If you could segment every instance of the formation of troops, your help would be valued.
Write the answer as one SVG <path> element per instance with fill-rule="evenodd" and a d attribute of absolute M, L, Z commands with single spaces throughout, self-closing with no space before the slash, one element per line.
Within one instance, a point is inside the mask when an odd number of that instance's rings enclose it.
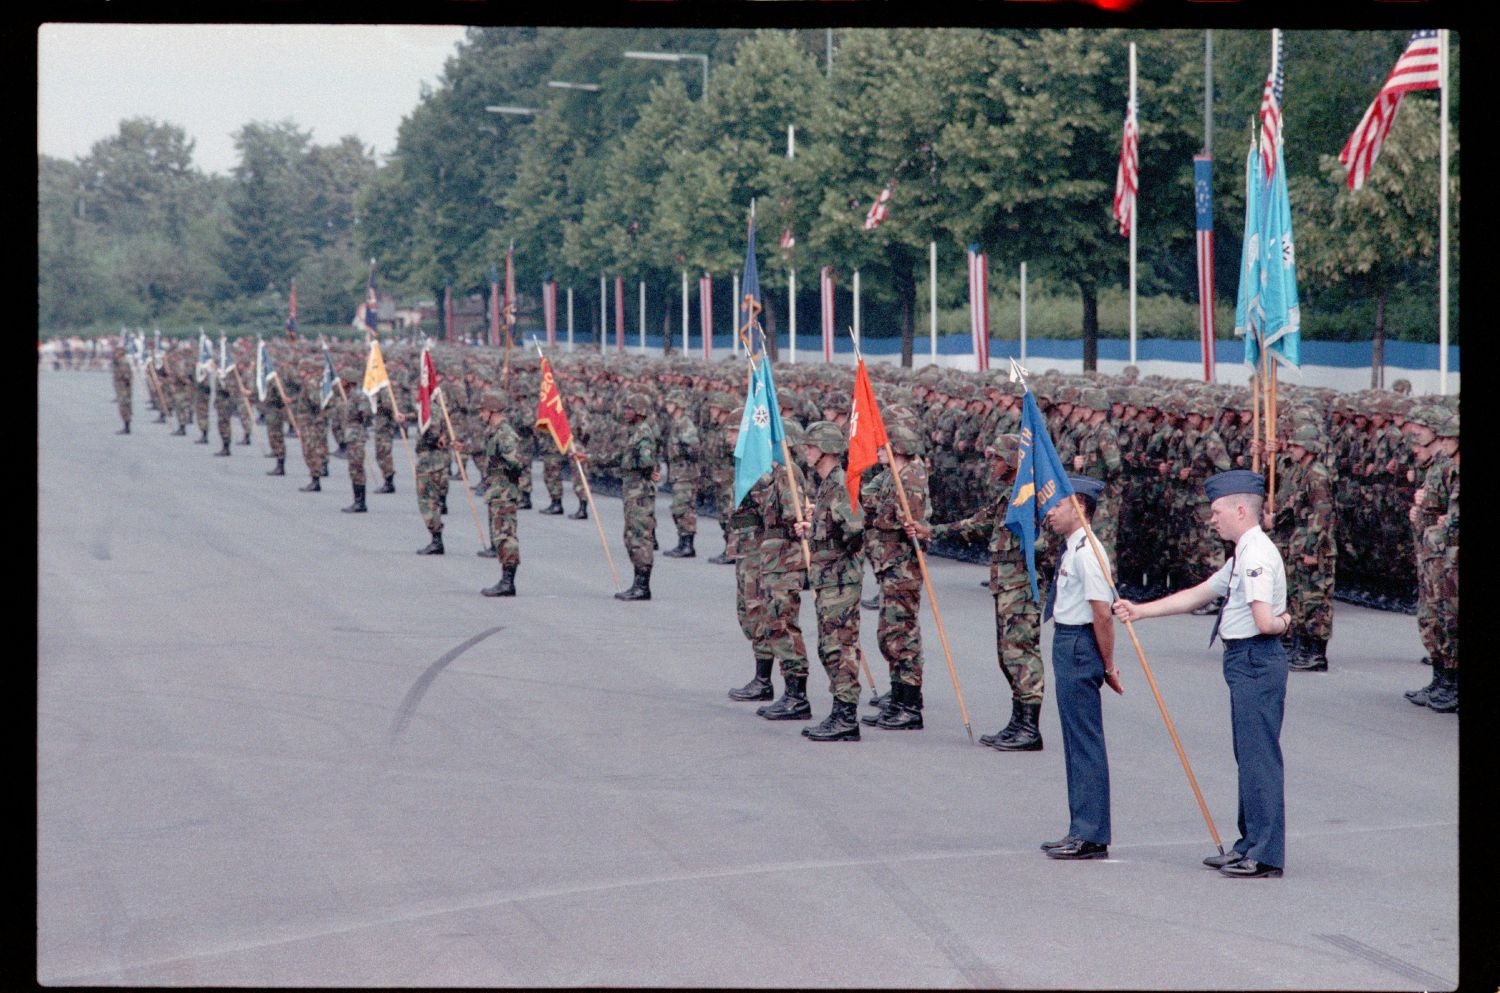
<path fill-rule="evenodd" d="M 420 345 L 381 343 L 391 388 L 364 393 L 368 344 L 276 339 L 265 344 L 277 376 L 263 397 L 256 383 L 256 344 L 242 338 L 206 371 L 194 342 L 169 343 L 138 362 L 116 346 L 113 370 L 123 434 L 131 430 L 134 381 L 142 379 L 157 420 L 205 445 L 215 429 L 221 458 L 250 443 L 253 424 L 263 422 L 275 463 L 268 475 L 288 475 L 286 436 L 297 435 L 309 493 L 321 491 L 333 458 L 345 462 L 352 499 L 344 512 L 366 512 L 368 445 L 373 441 L 378 496 L 399 491 L 395 449 L 405 446 L 427 542 L 418 553 L 441 555 L 450 484 L 466 480 L 488 509 L 489 544 L 478 554 L 497 559 L 502 575 L 486 596 L 515 596 L 520 555 L 515 514 L 532 508 L 533 461 L 542 461 L 543 514 L 563 515 L 567 481 L 577 502 L 570 518 L 588 519 L 587 486 L 622 497 L 632 580 L 621 600 L 649 600 L 655 555 L 735 566 L 737 615 L 754 659 L 753 677 L 729 696 L 759 702 L 765 719 L 808 720 L 808 654 L 799 619 L 802 592 L 811 591 L 818 615 L 816 647 L 834 702 L 827 720 L 803 733 L 815 740 L 858 740 L 860 727 L 921 729 L 923 654 L 918 617 L 922 587 L 919 549 L 988 560 L 996 612 L 997 660 L 1013 695 L 1011 723 L 981 741 L 1001 751 L 1041 749 L 1038 716 L 1045 688 L 1038 638 L 1042 619 L 1014 533 L 1003 525 L 1016 467 L 1023 388 L 1003 374 L 874 365 L 869 370 L 891 445 L 851 494 L 845 470 L 853 370 L 841 365 L 778 365 L 775 380 L 791 462 L 777 465 L 734 505 L 735 449 L 746 393 L 747 361 L 587 352 L 550 357 L 574 441 L 566 455 L 536 427 L 540 373 L 537 355 L 480 347 L 430 347 L 443 405 L 419 431 Z M 1066 470 L 1099 483 L 1095 524 L 1121 597 L 1148 600 L 1193 587 L 1223 564 L 1227 547 L 1211 526 L 1205 481 L 1224 471 L 1255 468 L 1273 481 L 1264 524 L 1286 563 L 1290 626 L 1282 639 L 1292 671 L 1327 669 L 1334 595 L 1385 609 L 1415 608 L 1431 677 L 1407 698 L 1442 714 L 1457 711 L 1459 420 L 1457 397 L 1415 397 L 1403 380 L 1390 392 L 1345 393 L 1281 383 L 1275 442 L 1267 445 L 1247 388 L 1142 376 L 1131 366 L 1121 375 L 1040 373 L 1028 381 Z M 874 685 L 859 646 L 860 598 L 867 569 L 880 591 L 862 605 L 876 612 L 877 640 L 891 683 L 872 714 L 856 718 L 861 683 Z M 656 494 L 670 486 L 673 541 L 657 543 Z M 1037 570 L 1045 592 L 1056 565 L 1056 541 L 1039 547 Z M 698 545 L 700 519 L 718 524 L 718 551 Z M 771 673 L 779 667 L 785 692 L 775 699 Z"/>

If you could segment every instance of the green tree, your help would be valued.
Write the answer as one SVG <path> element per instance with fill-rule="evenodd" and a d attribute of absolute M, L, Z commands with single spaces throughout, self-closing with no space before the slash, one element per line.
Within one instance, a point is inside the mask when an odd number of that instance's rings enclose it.
<path fill-rule="evenodd" d="M 311 135 L 289 120 L 274 123 L 254 122 L 244 125 L 233 136 L 241 159 L 232 172 L 234 186 L 230 201 L 231 221 L 225 238 L 224 267 L 231 274 L 240 293 L 253 296 L 275 287 L 285 287 L 313 245 L 313 227 L 311 185 L 306 165 Z"/>

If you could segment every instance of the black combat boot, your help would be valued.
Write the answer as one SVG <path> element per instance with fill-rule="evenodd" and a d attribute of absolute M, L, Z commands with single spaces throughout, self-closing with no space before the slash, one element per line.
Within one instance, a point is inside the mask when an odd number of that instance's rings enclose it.
<path fill-rule="evenodd" d="M 330 473 L 326 461 L 318 475 L 322 478 L 328 477 Z"/>
<path fill-rule="evenodd" d="M 863 609 L 870 610 L 876 610 L 880 609 L 880 599 L 878 594 L 875 596 L 860 599 L 860 605 Z"/>
<path fill-rule="evenodd" d="M 694 534 L 679 534 L 677 546 L 664 552 L 664 556 L 678 558 L 696 557 L 694 546 Z"/>
<path fill-rule="evenodd" d="M 806 676 L 786 676 L 783 696 L 767 707 L 758 710 L 759 715 L 768 720 L 812 720 L 811 708 L 806 696 Z"/>
<path fill-rule="evenodd" d="M 441 531 L 431 532 L 431 541 L 427 546 L 417 551 L 418 555 L 440 555 L 444 554 L 444 548 Z"/>
<path fill-rule="evenodd" d="M 364 513 L 368 511 L 365 502 L 365 485 L 360 483 L 352 484 L 354 496 L 354 500 L 351 505 L 342 509 L 343 512 L 350 513 Z"/>
<path fill-rule="evenodd" d="M 1013 698 L 1011 715 L 1008 724 L 998 731 L 989 735 L 982 735 L 979 740 L 981 744 L 988 746 L 994 746 L 997 740 L 1011 737 L 1019 726 L 1021 718 L 1021 703 Z"/>
<path fill-rule="evenodd" d="M 898 706 L 876 721 L 876 726 L 883 729 L 914 730 L 923 728 L 922 712 L 923 704 L 920 687 L 906 684 L 893 684 L 893 692 L 899 688 L 900 694 Z"/>
<path fill-rule="evenodd" d="M 649 587 L 649 581 L 651 570 L 650 566 L 635 568 L 633 585 L 625 591 L 614 593 L 614 598 L 627 601 L 642 600 L 651 600 L 651 593 Z"/>
<path fill-rule="evenodd" d="M 522 493 L 518 507 L 520 510 L 531 509 L 533 505 L 529 493 Z"/>
<path fill-rule="evenodd" d="M 560 497 L 552 500 L 548 506 L 540 510 L 541 514 L 554 516 L 564 514 L 564 509 Z"/>
<path fill-rule="evenodd" d="M 347 442 L 340 442 L 336 450 L 332 453 L 334 457 L 347 459 Z"/>
<path fill-rule="evenodd" d="M 834 700 L 830 715 L 816 727 L 804 728 L 802 734 L 812 740 L 819 741 L 860 740 L 859 724 L 856 718 L 856 704 Z"/>
<path fill-rule="evenodd" d="M 1421 688 L 1405 692 L 1405 697 L 1412 703 L 1419 706 L 1427 706 L 1432 693 L 1437 689 L 1442 680 L 1442 669 L 1434 666 L 1430 682 Z"/>
<path fill-rule="evenodd" d="M 172 434 L 176 436 L 186 436 L 186 424 L 182 422 L 179 426 Z"/>
<path fill-rule="evenodd" d="M 588 519 L 588 511 L 586 503 L 581 501 L 576 512 L 567 516 L 571 519 L 578 520 L 584 520 Z"/>
<path fill-rule="evenodd" d="M 199 439 L 195 440 L 195 444 L 209 444 L 208 434 L 207 430 L 203 430 Z"/>
<path fill-rule="evenodd" d="M 729 698 L 738 701 L 752 701 L 771 700 L 775 697 L 771 677 L 773 659 L 769 657 L 757 657 L 755 677 L 743 687 L 728 691 Z"/>
<path fill-rule="evenodd" d="M 489 597 L 516 596 L 514 578 L 517 565 L 503 565 L 503 571 L 501 579 L 493 586 L 485 588 L 481 590 L 482 595 Z"/>
<path fill-rule="evenodd" d="M 1328 661 L 1326 657 L 1326 648 L 1327 640 L 1313 637 L 1301 638 L 1298 655 L 1289 661 L 1289 669 L 1296 671 L 1319 672 L 1328 670 Z"/>
<path fill-rule="evenodd" d="M 239 442 L 240 445 L 250 445 L 252 441 L 250 434 L 247 432 L 244 436 Z"/>
<path fill-rule="evenodd" d="M 317 474 L 313 474 L 310 479 L 310 483 L 298 489 L 302 492 L 321 492 L 320 478 Z"/>
<path fill-rule="evenodd" d="M 271 476 L 285 476 L 284 463 L 286 459 L 278 457 L 274 468 L 265 473 Z"/>
<path fill-rule="evenodd" d="M 232 453 L 230 449 L 230 444 L 228 440 L 225 440 L 222 445 L 221 449 L 215 453 L 215 456 L 230 456 Z"/>
<path fill-rule="evenodd" d="M 384 477 L 384 482 L 383 486 L 374 492 L 378 494 L 387 494 L 396 492 L 393 483 L 394 475 L 388 475 Z"/>
<path fill-rule="evenodd" d="M 165 412 L 158 411 L 158 417 L 151 423 L 167 423 L 167 418 Z"/>
<path fill-rule="evenodd" d="M 1017 728 L 1010 737 L 1002 737 L 989 746 L 1002 751 L 1035 751 L 1044 749 L 1038 725 L 1040 710 L 1040 703 L 1019 704 L 1021 712 Z"/>
<path fill-rule="evenodd" d="M 1456 667 L 1441 669 L 1439 684 L 1429 695 L 1427 706 L 1434 711 L 1441 713 L 1452 713 L 1458 711 L 1458 671 Z"/>
<path fill-rule="evenodd" d="M 860 717 L 860 723 L 870 726 L 875 726 L 882 720 L 899 708 L 899 697 L 897 691 L 900 684 L 893 681 L 890 690 L 882 697 L 878 697 L 872 703 L 880 708 L 878 712 Z"/>
<path fill-rule="evenodd" d="M 439 511 L 440 509 L 440 515 L 446 515 L 449 513 L 448 506 L 446 502 L 446 496 L 440 498 Z"/>
<path fill-rule="evenodd" d="M 490 558 L 497 558 L 498 556 L 497 550 L 492 545 L 476 552 L 477 557 Z"/>
<path fill-rule="evenodd" d="M 652 548 L 654 552 L 660 549 L 660 548 L 656 534 L 653 531 L 652 540 Z"/>
<path fill-rule="evenodd" d="M 126 435 L 130 434 L 130 420 L 124 420 L 122 429 L 116 432 L 117 435 Z"/>

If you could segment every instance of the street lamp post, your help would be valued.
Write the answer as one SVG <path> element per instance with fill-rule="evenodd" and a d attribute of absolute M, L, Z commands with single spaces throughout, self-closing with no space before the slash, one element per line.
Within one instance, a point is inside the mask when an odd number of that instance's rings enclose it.
<path fill-rule="evenodd" d="M 574 90 L 589 92 L 598 92 L 602 89 L 600 84 L 581 83 L 569 81 L 555 80 L 549 80 L 547 84 L 550 88 Z"/>
<path fill-rule="evenodd" d="M 708 89 L 708 66 L 709 58 L 707 54 L 680 52 L 682 53 L 664 52 L 625 51 L 623 56 L 628 58 L 659 61 L 678 62 L 690 59 L 702 61 L 702 99 L 706 101 Z"/>
<path fill-rule="evenodd" d="M 535 116 L 539 111 L 535 108 L 531 108 L 518 106 L 502 105 L 487 105 L 484 109 L 488 112 L 492 113 L 513 115 L 518 116 Z"/>

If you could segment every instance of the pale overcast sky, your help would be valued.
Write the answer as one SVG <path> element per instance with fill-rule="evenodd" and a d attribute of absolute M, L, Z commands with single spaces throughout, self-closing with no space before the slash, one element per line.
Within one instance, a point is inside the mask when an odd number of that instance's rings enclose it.
<path fill-rule="evenodd" d="M 140 116 L 182 127 L 195 142 L 195 164 L 205 172 L 227 173 L 238 161 L 231 134 L 248 122 L 292 120 L 322 146 L 352 133 L 382 157 L 394 151 L 399 121 L 417 105 L 423 82 L 435 89 L 445 62 L 464 35 L 464 27 L 421 25 L 232 25 L 48 23 L 38 30 L 37 120 L 39 153 L 71 160 L 88 154 L 94 143 L 117 133 L 120 120 Z"/>

